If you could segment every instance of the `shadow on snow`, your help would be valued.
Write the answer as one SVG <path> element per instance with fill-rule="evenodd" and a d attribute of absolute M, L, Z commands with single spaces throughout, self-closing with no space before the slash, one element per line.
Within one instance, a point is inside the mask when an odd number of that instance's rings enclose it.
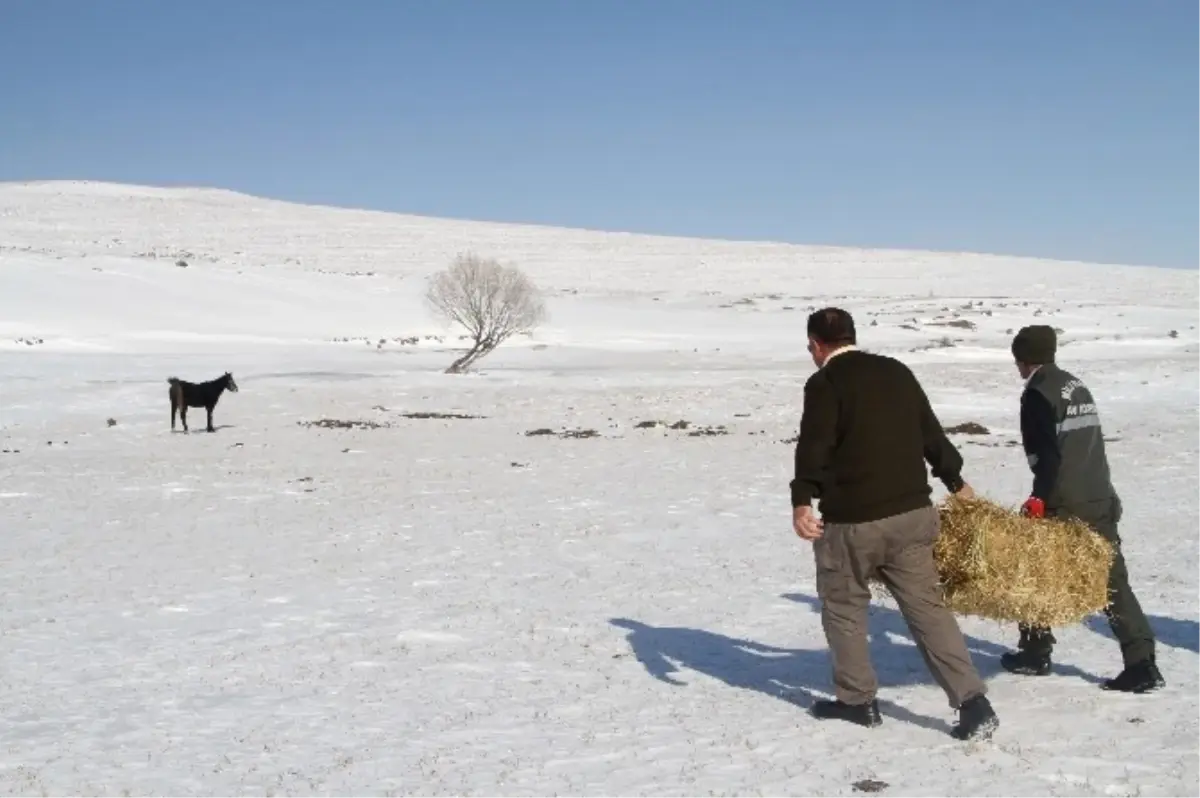
<path fill-rule="evenodd" d="M 819 695 L 831 695 L 830 659 L 827 649 L 800 649 L 784 648 L 687 627 L 658 627 L 625 618 L 613 618 L 610 623 L 628 631 L 627 640 L 640 664 L 656 679 L 679 687 L 687 683 L 677 676 L 682 668 L 704 674 L 732 687 L 756 691 L 807 709 Z M 869 637 L 871 654 L 880 687 L 936 685 L 911 637 L 901 612 L 872 603 L 869 615 Z M 985 680 L 1002 671 L 999 659 L 1009 648 L 967 635 L 966 641 L 976 666 Z M 921 715 L 879 697 L 880 709 L 885 716 L 948 734 L 951 723 Z M 1055 675 L 1076 677 L 1098 684 L 1100 679 L 1075 667 L 1056 664 Z M 790 593 L 783 596 L 819 613 L 820 600 L 802 593 Z"/>
<path fill-rule="evenodd" d="M 1195 653 L 1200 653 L 1200 623 L 1194 620 L 1186 620 L 1156 615 L 1147 614 L 1147 618 L 1159 644 Z M 1115 639 L 1107 620 L 1103 615 L 1095 615 L 1085 620 L 1084 625 L 1091 630 L 1114 641 Z"/>

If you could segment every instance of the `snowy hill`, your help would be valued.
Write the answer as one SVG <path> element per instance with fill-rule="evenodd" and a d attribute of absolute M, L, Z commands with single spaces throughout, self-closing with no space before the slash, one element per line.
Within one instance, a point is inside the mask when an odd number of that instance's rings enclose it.
<path fill-rule="evenodd" d="M 295 204 L 213 189 L 139 187 L 87 182 L 0 183 L 0 228 L 4 252 L 28 252 L 69 258 L 100 256 L 176 260 L 181 255 L 198 265 L 208 263 L 249 270 L 286 270 L 396 278 L 423 276 L 466 248 L 484 251 L 517 262 L 550 291 L 705 294 L 735 292 L 845 293 L 851 297 L 879 290 L 876 280 L 902 294 L 924 295 L 936 286 L 940 293 L 985 293 L 996 288 L 1018 296 L 1075 296 L 1067 287 L 1078 278 L 1094 283 L 1097 296 L 1113 298 L 1148 279 L 1163 280 L 1194 297 L 1195 279 L 1164 276 L 1161 270 L 963 253 L 876 250 L 717 241 L 452 220 Z"/>
<path fill-rule="evenodd" d="M 991 256 L 722 242 L 447 220 L 291 204 L 224 191 L 52 182 L 0 185 L 0 538 L 4 690 L 0 697 L 0 793 L 185 794 L 848 794 L 865 778 L 887 782 L 886 794 L 1195 795 L 1198 773 L 1198 297 L 1196 273 Z M 833 303 L 855 312 L 863 346 L 903 357 L 921 376 L 944 423 L 981 422 L 988 435 L 954 435 L 977 491 L 1009 503 L 1024 499 L 1030 479 L 1017 439 L 1019 380 L 1007 351 L 1012 329 L 1038 321 L 1061 328 L 1061 361 L 1096 393 L 1126 514 L 1121 529 L 1134 587 L 1158 634 L 1167 690 L 1151 696 L 1108 696 L 1095 683 L 1120 669 L 1120 655 L 1102 620 L 1060 631 L 1053 676 L 1023 681 L 998 668 L 1016 630 L 975 618 L 960 619 L 1003 724 L 992 743 L 962 747 L 946 735 L 952 716 L 890 600 L 873 609 L 873 646 L 886 722 L 877 731 L 814 723 L 802 708 L 831 689 L 809 549 L 790 533 L 786 493 L 802 385 L 812 368 L 803 349 L 806 312 Z M 482 360 L 477 375 L 443 376 L 458 340 L 418 302 L 425 278 L 465 249 L 519 264 L 548 292 L 549 323 Z M 229 369 L 242 390 L 223 396 L 206 435 L 202 408 L 189 414 L 193 435 L 171 434 L 166 377 L 207 380 Z"/>
<path fill-rule="evenodd" d="M 364 336 L 372 339 L 438 332 L 418 302 L 424 279 L 466 249 L 521 265 L 554 299 L 546 340 L 618 343 L 617 329 L 629 340 L 677 342 L 703 330 L 707 340 L 762 340 L 764 334 L 794 340 L 800 313 L 826 300 L 897 322 L 894 341 L 913 346 L 941 341 L 963 300 L 991 300 L 992 322 L 980 334 L 960 333 L 961 343 L 1007 347 L 1003 338 L 986 337 L 990 327 L 1004 331 L 1023 315 L 1028 301 L 1068 313 L 1102 301 L 1118 312 L 1134 297 L 1150 299 L 1161 310 L 1148 324 L 1086 322 L 1069 330 L 1080 340 L 1114 340 L 1121 329 L 1124 343 L 1162 339 L 1194 317 L 1198 288 L 1194 273 L 992 256 L 735 243 L 446 220 L 291 204 L 221 190 L 148 188 L 85 182 L 0 184 L 0 249 L 7 289 L 0 298 L 0 347 L 19 337 L 39 337 L 49 345 L 97 345 L 120 331 L 183 343 L 197 335 L 239 337 L 262 341 Z M 733 303 L 738 314 L 709 314 Z M 671 313 L 648 303 L 669 301 Z M 625 300 L 578 303 L 578 299 Z"/>

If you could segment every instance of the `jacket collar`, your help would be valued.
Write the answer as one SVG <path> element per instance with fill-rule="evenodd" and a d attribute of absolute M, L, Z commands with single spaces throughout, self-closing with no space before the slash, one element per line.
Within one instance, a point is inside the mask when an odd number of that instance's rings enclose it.
<path fill-rule="evenodd" d="M 826 367 L 835 357 L 844 353 L 859 350 L 856 345 L 851 344 L 842 347 L 829 354 L 822 366 L 822 368 Z"/>

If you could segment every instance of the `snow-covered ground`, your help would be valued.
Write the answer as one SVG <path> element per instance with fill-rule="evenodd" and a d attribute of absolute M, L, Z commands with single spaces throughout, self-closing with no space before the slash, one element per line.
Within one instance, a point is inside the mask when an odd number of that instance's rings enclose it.
<path fill-rule="evenodd" d="M 0 794 L 850 794 L 862 779 L 887 782 L 886 795 L 1197 795 L 1198 784 L 1198 297 L 1196 273 L 955 254 L 885 252 L 702 241 L 461 222 L 289 205 L 224 192 L 68 183 L 0 185 Z M 802 709 L 831 690 L 809 547 L 792 535 L 786 489 L 807 361 L 803 330 L 808 309 L 838 303 L 858 315 L 862 345 L 901 356 L 921 375 L 945 424 L 980 421 L 992 434 L 958 437 L 977 490 L 1011 504 L 1023 500 L 1030 478 L 1016 442 L 1018 379 L 1007 352 L 1011 329 L 1039 320 L 1062 328 L 1061 362 L 1089 382 L 1100 403 L 1126 513 L 1122 531 L 1135 588 L 1158 633 L 1167 690 L 1148 696 L 1107 695 L 1095 683 L 1120 669 L 1119 653 L 1102 620 L 1059 632 L 1056 675 L 1031 681 L 1002 672 L 997 662 L 1016 630 L 972 617 L 961 620 L 1003 723 L 992 743 L 961 745 L 947 735 L 953 718 L 890 601 L 874 608 L 873 646 L 886 704 L 882 729 L 813 722 Z M 458 334 L 431 319 L 418 302 L 423 278 L 465 248 L 520 264 L 547 290 L 550 322 L 485 359 L 475 375 L 444 376 Z M 242 391 L 222 397 L 211 435 L 194 409 L 191 435 L 171 434 L 166 377 L 206 380 L 231 370 Z M 379 424 L 347 429 L 304 425 L 323 418 Z M 596 430 L 594 437 L 525 434 L 534 430 Z M 638 428 L 642 420 L 683 421 L 688 429 Z M 475 418 L 409 418 L 424 411 Z"/>

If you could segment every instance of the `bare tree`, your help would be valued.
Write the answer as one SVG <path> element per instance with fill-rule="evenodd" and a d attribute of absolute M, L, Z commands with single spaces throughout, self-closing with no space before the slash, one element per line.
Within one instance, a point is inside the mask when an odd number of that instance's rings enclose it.
<path fill-rule="evenodd" d="M 470 253 L 457 256 L 452 266 L 432 277 L 425 299 L 437 314 L 464 327 L 474 343 L 470 349 L 445 370 L 447 374 L 463 372 L 514 334 L 530 332 L 546 319 L 546 311 L 538 289 L 517 267 L 506 267 L 491 259 L 484 259 Z"/>

